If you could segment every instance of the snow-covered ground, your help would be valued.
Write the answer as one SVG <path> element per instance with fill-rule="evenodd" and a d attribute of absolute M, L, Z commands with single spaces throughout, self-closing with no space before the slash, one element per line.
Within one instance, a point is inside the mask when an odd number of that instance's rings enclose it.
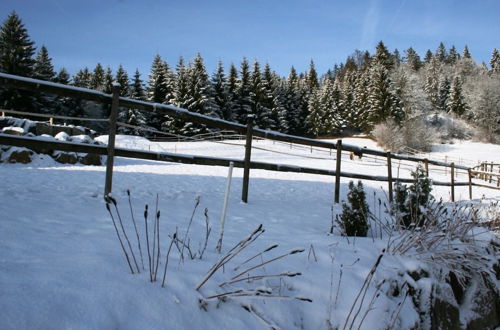
<path fill-rule="evenodd" d="M 45 156 L 37 156 L 32 164 L 0 164 L 0 329 L 258 329 L 273 326 L 285 329 L 325 329 L 330 326 L 342 328 L 371 268 L 388 242 L 374 233 L 367 238 L 348 239 L 329 232 L 333 215 L 340 213 L 342 207 L 333 204 L 334 177 L 252 170 L 248 204 L 241 203 L 242 169 L 234 169 L 221 255 L 215 252 L 228 168 L 175 164 L 117 158 L 114 164 L 113 193 L 141 270 L 141 274 L 131 274 L 103 199 L 105 166 L 62 165 Z M 364 303 L 356 317 L 357 306 L 348 318 L 363 329 L 410 328 L 419 318 L 409 299 L 385 294 L 377 295 L 376 285 L 382 279 L 425 268 L 424 262 L 386 252 L 367 292 Z M 254 142 L 252 160 L 330 169 L 335 167 L 334 157 L 330 152 L 262 140 Z M 116 144 L 121 147 L 233 158 L 244 158 L 243 141 L 154 143 L 141 138 L 119 136 Z M 500 146 L 463 142 L 438 147 L 431 156 L 500 163 Z M 159 200 L 161 258 L 157 282 L 151 283 L 149 279 L 143 212 L 145 204 L 149 205 L 149 225 L 151 230 L 157 195 Z M 249 257 L 274 244 L 280 245 L 243 266 L 239 270 L 297 249 L 305 250 L 260 267 L 248 275 L 301 272 L 301 277 L 270 277 L 248 283 L 242 282 L 219 286 L 238 273 L 233 269 Z M 175 246 L 171 251 L 165 287 L 161 287 L 165 258 L 173 233 L 182 239 L 187 235 L 193 253 L 203 250 L 205 231 L 205 207 L 209 218 L 211 232 L 204 258 L 191 260 L 186 250 L 184 262 Z M 233 246 L 252 232 L 261 223 L 266 231 L 204 284 L 199 291 L 194 289 L 211 267 Z M 350 159 L 347 153 L 342 162 L 342 171 L 386 176 L 387 170 L 384 160 L 367 157 Z M 371 211 L 384 218 L 385 183 L 364 181 L 367 198 Z M 270 290 L 274 296 L 285 296 L 290 298 L 234 297 L 226 300 L 212 299 L 207 297 L 239 289 L 250 290 Z M 145 269 L 142 268 L 129 208 L 127 190 L 131 191 L 132 205 L 140 235 Z M 474 187 L 474 202 L 500 200 L 500 191 Z M 394 163 L 394 175 L 407 178 L 414 165 Z M 344 143 L 375 148 L 374 141 L 360 139 L 345 139 Z M 434 195 L 448 201 L 450 196 L 449 187 L 435 187 Z M 431 169 L 431 177 L 438 181 L 449 181 L 449 173 Z M 468 199 L 468 187 L 458 187 L 456 193 L 457 199 Z M 345 199 L 349 179 L 342 179 L 341 199 Z M 189 228 L 189 222 L 197 197 L 201 202 Z M 457 181 L 466 181 L 468 177 L 459 172 Z M 299 300 L 292 297 L 309 297 L 313 302 Z"/>

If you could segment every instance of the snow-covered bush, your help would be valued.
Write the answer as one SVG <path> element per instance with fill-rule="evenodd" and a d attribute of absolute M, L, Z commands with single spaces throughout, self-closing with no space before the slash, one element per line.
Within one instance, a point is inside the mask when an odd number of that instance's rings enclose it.
<path fill-rule="evenodd" d="M 359 181 L 356 187 L 352 180 L 349 183 L 349 191 L 347 195 L 348 203 L 343 202 L 342 207 L 343 211 L 338 222 L 344 232 L 348 236 L 355 236 L 366 237 L 368 229 L 369 208 L 366 199 L 365 193 L 361 181 Z"/>
<path fill-rule="evenodd" d="M 404 228 L 421 227 L 425 224 L 426 214 L 430 204 L 435 198 L 431 195 L 432 187 L 432 181 L 426 175 L 424 168 L 419 164 L 416 169 L 416 171 L 411 173 L 414 179 L 414 183 L 408 187 L 398 182 L 395 183 L 394 193 L 395 195 L 394 201 L 391 212 L 395 216 L 396 222 L 398 225 Z"/>
<path fill-rule="evenodd" d="M 437 131 L 440 138 L 442 142 L 446 142 L 453 139 L 458 139 L 462 140 L 466 139 L 470 139 L 474 134 L 473 130 L 464 120 L 457 117 L 452 114 L 440 114 L 436 113 L 436 114 L 428 116 L 425 120 L 426 124 L 430 125 Z"/>
<path fill-rule="evenodd" d="M 394 120 L 390 119 L 386 121 L 375 126 L 372 132 L 372 136 L 377 140 L 377 143 L 385 149 L 395 152 L 399 152 L 403 150 L 405 143 L 401 131 L 400 127 Z"/>

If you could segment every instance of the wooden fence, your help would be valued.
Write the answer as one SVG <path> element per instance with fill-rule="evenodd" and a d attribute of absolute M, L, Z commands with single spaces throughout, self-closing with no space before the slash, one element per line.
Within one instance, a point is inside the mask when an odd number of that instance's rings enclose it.
<path fill-rule="evenodd" d="M 0 86 L 24 89 L 39 92 L 55 94 L 61 96 L 83 99 L 111 105 L 111 112 L 108 121 L 110 126 L 108 143 L 107 147 L 75 143 L 40 140 L 34 138 L 14 136 L 0 134 L 0 144 L 11 145 L 30 148 L 36 150 L 49 149 L 107 155 L 106 176 L 104 196 L 106 197 L 112 190 L 112 183 L 113 161 L 115 156 L 191 164 L 226 166 L 232 161 L 236 167 L 244 168 L 242 200 L 247 203 L 250 169 L 259 169 L 335 176 L 334 202 L 339 203 L 341 177 L 365 180 L 388 182 L 389 198 L 392 202 L 392 187 L 395 180 L 392 176 L 392 159 L 423 163 L 428 174 L 428 165 L 442 166 L 451 169 L 450 182 L 433 181 L 434 186 L 451 186 L 451 200 L 455 200 L 454 190 L 455 186 L 469 186 L 469 196 L 472 200 L 472 185 L 483 186 L 472 182 L 473 174 L 472 169 L 468 167 L 439 161 L 398 154 L 343 144 L 341 139 L 335 143 L 285 134 L 269 130 L 264 130 L 253 126 L 253 116 L 249 115 L 246 125 L 231 122 L 207 116 L 169 105 L 146 102 L 118 96 L 118 85 L 113 85 L 113 94 L 108 94 L 98 91 L 59 84 L 39 80 L 0 73 Z M 198 123 L 214 128 L 233 131 L 246 135 L 245 156 L 243 160 L 224 158 L 178 155 L 174 153 L 152 152 L 115 148 L 115 139 L 118 109 L 124 107 L 156 113 L 182 119 L 186 121 Z M 283 142 L 335 150 L 337 155 L 335 170 L 328 170 L 251 161 L 252 140 L 254 136 Z M 350 152 L 358 156 L 367 155 L 380 156 L 387 159 L 387 176 L 374 176 L 341 171 L 341 151 Z M 455 182 L 455 169 L 460 169 L 469 172 L 469 182 Z M 397 181 L 411 183 L 412 179 L 398 179 Z"/>

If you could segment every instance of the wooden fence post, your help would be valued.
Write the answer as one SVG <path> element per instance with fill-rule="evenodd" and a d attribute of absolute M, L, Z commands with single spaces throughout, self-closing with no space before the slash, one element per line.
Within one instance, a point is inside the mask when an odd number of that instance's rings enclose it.
<path fill-rule="evenodd" d="M 248 200 L 249 176 L 250 171 L 251 151 L 252 145 L 253 125 L 254 115 L 247 115 L 247 124 L 246 141 L 245 148 L 244 171 L 243 179 L 242 196 L 242 201 L 247 204 Z"/>
<path fill-rule="evenodd" d="M 469 183 L 469 197 L 471 201 L 472 199 L 472 176 L 471 169 L 468 169 Z"/>
<path fill-rule="evenodd" d="M 388 177 L 388 186 L 389 202 L 392 203 L 393 199 L 393 191 L 392 172 L 392 167 L 391 152 L 387 152 L 387 159 Z"/>
<path fill-rule="evenodd" d="M 499 176 L 497 176 L 497 187 L 500 187 L 500 165 L 499 167 Z"/>
<path fill-rule="evenodd" d="M 336 175 L 335 182 L 334 201 L 335 203 L 339 203 L 340 188 L 340 183 L 341 163 L 342 141 L 342 140 L 338 140 L 336 144 L 337 150 L 336 168 L 335 177 Z"/>
<path fill-rule="evenodd" d="M 451 201 L 454 202 L 455 202 L 455 179 L 454 175 L 455 167 L 453 161 L 451 164 Z"/>
<path fill-rule="evenodd" d="M 429 177 L 429 167 L 428 160 L 426 157 L 424 160 L 425 171 L 426 173 L 426 177 Z"/>
<path fill-rule="evenodd" d="M 491 173 L 493 174 L 494 167 L 494 163 L 492 161 L 491 163 Z M 492 183 L 493 175 L 490 175 L 489 178 L 489 183 Z"/>
<path fill-rule="evenodd" d="M 107 158 L 106 173 L 104 195 L 105 200 L 108 195 L 112 190 L 112 179 L 113 173 L 114 155 L 116 128 L 117 117 L 118 113 L 119 99 L 119 90 L 120 84 L 114 83 L 112 87 L 112 98 L 111 111 L 109 119 L 109 131 L 107 149 Z"/>

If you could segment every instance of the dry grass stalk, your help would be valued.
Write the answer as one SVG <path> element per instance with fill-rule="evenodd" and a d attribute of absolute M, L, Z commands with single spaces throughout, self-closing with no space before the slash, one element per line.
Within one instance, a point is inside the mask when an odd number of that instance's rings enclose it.
<path fill-rule="evenodd" d="M 278 246 L 277 244 L 273 244 L 261 252 L 249 258 L 233 269 L 235 271 L 236 271 L 242 266 L 246 264 L 251 261 L 267 252 L 272 250 Z"/>
<path fill-rule="evenodd" d="M 169 256 L 171 251 L 171 249 L 174 243 L 174 240 L 176 240 L 177 234 L 178 233 L 174 233 L 169 246 L 166 256 L 164 271 L 162 283 L 162 287 L 164 287 L 165 283 L 167 269 L 169 260 Z"/>
<path fill-rule="evenodd" d="M 205 232 L 205 236 L 203 248 L 199 251 L 199 259 L 202 259 L 207 247 L 209 238 L 211 231 L 208 214 L 208 208 L 205 208 L 204 214 L 205 218 L 205 227 L 206 231 Z"/>
<path fill-rule="evenodd" d="M 154 282 L 153 281 L 152 260 L 151 255 L 149 238 L 148 221 L 147 222 L 148 214 L 148 206 L 146 203 L 145 208 L 144 214 L 145 226 L 145 231 L 147 247 L 148 257 L 148 261 L 150 278 L 150 282 Z"/>
<path fill-rule="evenodd" d="M 200 203 L 200 198 L 198 195 L 195 200 L 195 205 L 193 210 L 192 215 L 188 224 L 185 235 L 184 236 L 183 242 L 186 242 L 189 231 L 195 214 L 196 210 Z M 185 244 L 183 244 L 181 250 L 181 255 L 180 257 L 179 264 L 184 261 L 184 250 Z"/>
<path fill-rule="evenodd" d="M 106 202 L 106 207 L 112 219 L 115 230 L 121 246 L 124 253 L 131 272 L 133 275 L 134 273 L 134 272 L 127 252 L 124 246 L 117 227 L 116 224 L 114 217 L 111 211 L 111 209 L 109 205 L 109 202 Z"/>
<path fill-rule="evenodd" d="M 133 222 L 137 240 L 137 245 L 140 253 L 142 269 L 144 270 L 144 264 L 142 250 L 139 236 L 135 219 L 131 201 L 131 195 L 130 190 L 127 189 L 127 192 L 130 210 L 131 216 Z"/>
<path fill-rule="evenodd" d="M 264 231 L 261 223 L 251 234 L 237 244 L 231 249 L 209 270 L 205 276 L 201 281 L 194 289 L 199 290 L 217 270 L 221 268 L 227 263 L 258 238 Z"/>
<path fill-rule="evenodd" d="M 116 200 L 111 196 L 109 195 L 108 194 L 107 199 L 111 201 L 115 208 L 123 235 L 124 236 L 130 250 L 137 272 L 140 273 L 140 272 L 136 259 L 132 246 L 124 228 L 122 219 L 118 209 Z"/>
<path fill-rule="evenodd" d="M 299 272 L 292 273 L 290 272 L 284 272 L 284 273 L 269 275 L 261 275 L 251 276 L 239 279 L 229 281 L 219 284 L 219 287 L 232 284 L 239 282 L 246 281 L 250 282 L 252 281 L 259 280 L 267 278 L 276 278 L 276 277 L 280 278 L 289 277 L 293 277 L 303 275 Z"/>

